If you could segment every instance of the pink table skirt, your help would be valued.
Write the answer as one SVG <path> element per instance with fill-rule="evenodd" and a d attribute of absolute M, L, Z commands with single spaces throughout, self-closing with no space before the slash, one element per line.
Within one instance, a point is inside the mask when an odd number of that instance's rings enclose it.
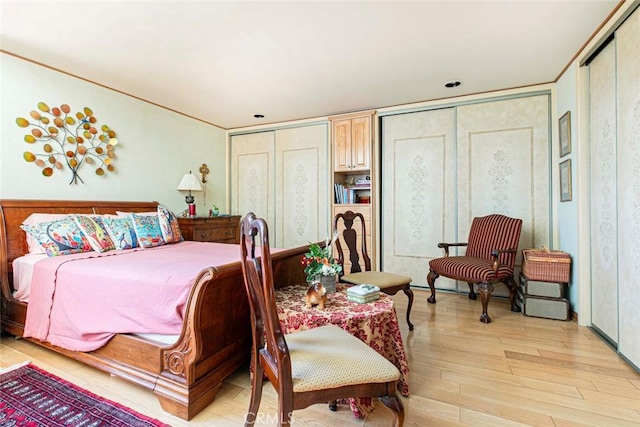
<path fill-rule="evenodd" d="M 347 299 L 346 288 L 343 284 L 338 284 L 336 293 L 328 294 L 324 310 L 320 310 L 315 306 L 310 309 L 305 307 L 305 295 L 309 285 L 300 285 L 284 287 L 276 291 L 276 302 L 279 319 L 284 333 L 291 333 L 330 324 L 335 324 L 363 341 L 394 364 L 399 370 L 401 374 L 398 384 L 398 391 L 405 396 L 409 396 L 408 375 L 408 363 L 405 353 L 399 325 L 392 299 L 381 292 L 378 300 L 363 304 L 352 302 Z M 372 398 L 349 399 L 349 403 L 355 416 L 361 418 L 373 409 Z"/>

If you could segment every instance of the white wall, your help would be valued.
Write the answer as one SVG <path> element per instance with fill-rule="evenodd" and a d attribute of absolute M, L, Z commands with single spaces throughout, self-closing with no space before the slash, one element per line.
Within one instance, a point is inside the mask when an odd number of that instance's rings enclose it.
<path fill-rule="evenodd" d="M 572 270 L 569 289 L 569 299 L 574 312 L 580 313 L 579 289 L 581 285 L 579 270 L 579 261 L 578 252 L 579 244 L 578 221 L 579 191 L 577 191 L 577 173 L 580 169 L 579 155 L 581 147 L 578 130 L 577 85 L 577 66 L 574 62 L 557 82 L 555 89 L 556 99 L 554 112 L 552 116 L 553 135 L 552 150 L 552 201 L 555 213 L 555 236 L 553 249 L 562 250 L 572 255 Z M 558 120 L 569 110 L 571 117 L 571 153 L 559 158 Z M 559 163 L 571 158 L 572 168 L 572 201 L 560 202 Z"/>
<path fill-rule="evenodd" d="M 223 129 L 187 117 L 120 93 L 3 53 L 0 56 L 1 84 L 0 121 L 0 198 L 80 200 L 156 200 L 176 212 L 186 209 L 185 194 L 176 190 L 181 177 L 191 169 L 199 177 L 198 168 L 206 162 L 210 170 L 205 192 L 195 193 L 198 214 L 205 214 L 215 202 L 223 213 L 227 211 L 226 200 L 226 133 Z M 116 147 L 115 172 L 97 176 L 90 165 L 82 165 L 78 171 L 85 183 L 68 185 L 72 177 L 70 170 L 56 170 L 52 177 L 44 177 L 39 167 L 22 159 L 25 151 L 43 152 L 32 145 L 24 142 L 24 136 L 30 130 L 16 126 L 16 117 L 30 118 L 29 111 L 36 110 L 39 101 L 47 103 L 50 107 L 68 104 L 73 113 L 87 107 L 92 109 L 99 125 L 106 124 L 116 132 L 119 143 Z"/>

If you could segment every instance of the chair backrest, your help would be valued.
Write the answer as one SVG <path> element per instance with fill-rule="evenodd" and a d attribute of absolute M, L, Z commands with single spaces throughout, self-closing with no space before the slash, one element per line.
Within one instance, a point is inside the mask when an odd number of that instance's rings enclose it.
<path fill-rule="evenodd" d="M 341 275 L 347 273 L 345 270 L 345 258 L 342 243 L 343 241 L 348 252 L 351 267 L 349 273 L 361 272 L 363 266 L 365 271 L 371 271 L 371 261 L 367 251 L 366 240 L 366 229 L 364 217 L 361 213 L 355 213 L 351 210 L 337 214 L 334 219 L 334 232 L 339 233 L 339 237 L 336 241 L 337 261 L 343 268 Z M 358 248 L 358 236 L 362 244 Z M 340 234 L 341 225 L 345 227 Z M 357 229 L 359 229 L 359 236 Z"/>
<path fill-rule="evenodd" d="M 512 253 L 506 253 L 500 254 L 499 259 L 500 264 L 506 265 L 512 268 L 514 267 L 522 226 L 522 220 L 498 214 L 492 214 L 487 216 L 474 218 L 472 222 L 469 234 L 466 256 L 476 257 L 486 259 L 491 259 L 491 252 L 494 250 L 500 250 L 515 249 L 516 251 Z"/>
<path fill-rule="evenodd" d="M 275 293 L 267 224 L 262 218 L 256 218 L 253 213 L 248 213 L 242 220 L 240 224 L 242 264 L 243 277 L 250 305 L 252 327 L 253 345 L 254 352 L 258 351 L 267 362 L 264 369 L 275 388 L 289 386 L 292 391 L 291 368 L 289 352 L 278 318 L 275 297 Z M 256 245 L 256 238 L 260 244 L 258 248 Z"/>

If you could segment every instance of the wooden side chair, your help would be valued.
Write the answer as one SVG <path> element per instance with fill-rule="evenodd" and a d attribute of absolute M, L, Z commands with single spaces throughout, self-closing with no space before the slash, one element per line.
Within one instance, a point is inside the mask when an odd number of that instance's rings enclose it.
<path fill-rule="evenodd" d="M 394 413 L 394 427 L 402 426 L 404 421 L 404 406 L 396 395 L 396 383 L 400 376 L 398 369 L 389 361 L 362 341 L 335 325 L 328 325 L 286 335 L 282 332 L 277 313 L 267 226 L 264 220 L 249 212 L 242 220 L 240 226 L 243 277 L 249 300 L 252 326 L 253 348 L 251 363 L 253 372 L 250 405 L 245 420 L 245 426 L 254 425 L 259 408 L 265 375 L 278 393 L 278 426 L 289 426 L 292 422 L 292 410 L 305 408 L 313 404 L 351 397 L 376 397 Z"/>
<path fill-rule="evenodd" d="M 343 213 L 338 213 L 334 219 L 334 231 L 339 233 L 341 222 L 345 229 L 341 232 L 342 239 L 336 239 L 337 260 L 343 268 L 340 278 L 341 282 L 357 285 L 362 284 L 369 284 L 377 286 L 385 293 L 389 295 L 394 295 L 401 290 L 408 296 L 408 304 L 406 314 L 406 319 L 410 332 L 415 328 L 410 319 L 410 314 L 414 298 L 410 285 L 412 281 L 411 277 L 385 272 L 371 271 L 371 260 L 368 254 L 366 243 L 366 228 L 364 216 L 349 210 Z M 346 244 L 351 265 L 350 272 L 345 273 L 344 268 L 345 255 L 342 247 L 341 240 Z M 359 237 L 353 222 L 360 230 Z M 361 259 L 364 266 L 364 271 L 362 271 Z M 362 242 L 358 246 L 358 239 Z M 360 226 L 356 225 L 359 220 Z"/>
<path fill-rule="evenodd" d="M 477 287 L 482 303 L 482 314 L 479 321 L 490 324 L 491 320 L 487 312 L 488 305 L 495 283 L 504 283 L 510 291 L 510 298 L 511 310 L 515 312 L 521 311 L 515 300 L 517 284 L 514 279 L 514 267 L 522 226 L 522 220 L 496 214 L 473 218 L 467 243 L 439 243 L 438 247 L 444 249 L 445 256 L 441 258 L 436 258 L 429 261 L 429 271 L 427 279 L 432 295 L 427 299 L 429 303 L 435 303 L 435 280 L 440 276 L 467 282 L 470 290 L 469 298 L 475 300 L 477 297 L 473 287 Z M 464 256 L 449 256 L 449 247 L 466 246 L 466 252 Z"/>

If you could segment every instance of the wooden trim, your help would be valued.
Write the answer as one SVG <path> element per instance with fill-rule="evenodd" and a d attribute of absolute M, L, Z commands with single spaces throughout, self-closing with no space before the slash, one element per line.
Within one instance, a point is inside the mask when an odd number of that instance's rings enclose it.
<path fill-rule="evenodd" d="M 352 112 L 343 114 L 328 116 L 328 120 L 332 121 L 333 120 L 337 120 L 346 119 L 365 116 L 372 116 L 376 114 L 377 110 L 364 110 L 366 111 Z"/>
<path fill-rule="evenodd" d="M 42 63 L 2 49 L 0 49 L 1 52 L 14 57 L 48 69 L 95 85 L 103 88 L 155 106 L 197 121 L 209 125 L 214 126 L 226 131 L 228 129 L 216 124 L 165 106 L 148 100 L 114 88 L 80 76 Z"/>

